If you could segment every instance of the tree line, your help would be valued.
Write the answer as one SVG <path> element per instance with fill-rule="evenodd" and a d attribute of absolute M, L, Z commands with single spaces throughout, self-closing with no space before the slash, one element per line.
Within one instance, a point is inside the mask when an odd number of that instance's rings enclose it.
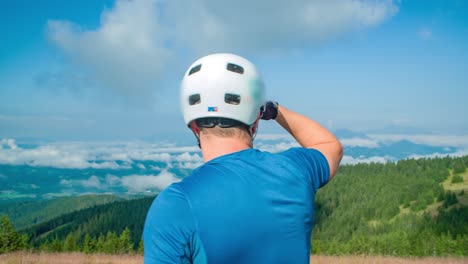
<path fill-rule="evenodd" d="M 132 242 L 130 229 L 127 227 L 119 234 L 109 230 L 105 235 L 101 233 L 98 237 L 93 237 L 88 234 L 81 238 L 77 232 L 71 232 L 63 239 L 59 239 L 57 236 L 52 239 L 47 239 L 38 244 L 32 243 L 27 234 L 20 234 L 14 229 L 8 217 L 9 216 L 3 215 L 0 221 L 0 254 L 22 250 L 37 250 L 45 252 L 82 252 L 88 254 L 94 253 L 115 254 L 132 254 L 136 253 L 143 254 L 143 242 L 141 238 L 137 246 Z"/>

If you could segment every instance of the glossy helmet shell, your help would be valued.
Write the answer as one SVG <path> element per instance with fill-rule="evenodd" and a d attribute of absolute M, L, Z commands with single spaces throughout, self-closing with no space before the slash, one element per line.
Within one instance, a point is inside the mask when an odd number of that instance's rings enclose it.
<path fill-rule="evenodd" d="M 193 121 L 200 118 L 211 117 L 218 117 L 231 119 L 239 121 L 249 126 L 255 123 L 257 119 L 261 105 L 264 103 L 264 87 L 263 82 L 259 73 L 255 66 L 245 58 L 233 54 L 221 53 L 213 54 L 200 58 L 191 65 L 185 74 L 181 84 L 181 91 L 180 95 L 181 107 L 185 123 L 188 125 Z"/>

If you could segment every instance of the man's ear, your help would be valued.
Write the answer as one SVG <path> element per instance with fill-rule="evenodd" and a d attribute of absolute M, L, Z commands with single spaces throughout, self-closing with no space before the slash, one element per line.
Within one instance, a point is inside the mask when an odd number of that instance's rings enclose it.
<path fill-rule="evenodd" d="M 200 130 L 195 121 L 191 121 L 193 122 L 190 122 L 189 127 L 196 136 L 198 139 L 200 132 Z"/>
<path fill-rule="evenodd" d="M 197 139 L 197 142 L 200 149 L 201 149 L 200 140 L 200 130 L 195 121 L 191 121 L 193 122 L 190 122 L 189 127 L 190 128 Z"/>
<path fill-rule="evenodd" d="M 262 113 L 260 110 L 259 113 L 258 113 L 256 121 L 250 126 L 249 131 L 252 137 L 252 141 L 255 137 L 257 132 L 260 119 L 261 119 Z"/>

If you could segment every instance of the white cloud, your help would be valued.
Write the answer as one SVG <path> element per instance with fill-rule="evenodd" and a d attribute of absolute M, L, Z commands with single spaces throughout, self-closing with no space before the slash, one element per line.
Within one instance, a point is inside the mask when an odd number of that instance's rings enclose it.
<path fill-rule="evenodd" d="M 169 17 L 174 18 L 174 30 L 179 43 L 188 43 L 197 50 L 205 52 L 222 49 L 235 50 L 264 50 L 301 48 L 314 43 L 320 42 L 344 33 L 378 25 L 396 13 L 398 8 L 393 0 L 317 0 L 313 1 L 307 0 L 292 1 L 270 0 L 251 1 L 247 0 L 229 1 L 206 0 L 193 2 L 187 1 L 168 1 L 167 10 Z M 190 8 L 190 12 L 185 11 Z"/>
<path fill-rule="evenodd" d="M 156 7 L 157 1 L 149 0 L 138 0 L 136 1 L 117 1 L 114 8 L 104 11 L 101 15 L 101 23 L 99 28 L 95 30 L 84 30 L 68 21 L 61 21 L 49 20 L 48 25 L 48 35 L 51 41 L 64 51 L 73 61 L 82 65 L 106 87 L 114 89 L 122 95 L 131 97 L 148 98 L 150 94 L 149 90 L 152 84 L 159 79 L 167 62 L 169 54 L 164 45 L 164 31 L 161 27 Z"/>
<path fill-rule="evenodd" d="M 106 183 L 110 186 L 115 186 L 119 184 L 120 182 L 120 178 L 114 175 L 108 174 L 105 179 Z"/>
<path fill-rule="evenodd" d="M 0 149 L 5 148 L 13 149 L 17 149 L 17 147 L 16 143 L 14 139 L 5 138 L 0 140 Z"/>
<path fill-rule="evenodd" d="M 224 51 L 237 52 L 246 52 L 291 51 L 304 48 L 309 46 L 343 34 L 375 26 L 390 18 L 398 12 L 398 5 L 392 0 L 302 0 L 296 1 L 264 0 L 252 1 L 248 0 L 228 1 L 209 0 L 201 1 L 175 0 L 168 1 L 146 0 L 125 1 L 117 0 L 115 7 L 102 13 L 100 26 L 93 30 L 83 29 L 69 21 L 49 20 L 48 25 L 48 35 L 51 41 L 62 50 L 76 63 L 80 65 L 104 86 L 127 98 L 149 98 L 155 89 L 157 82 L 167 74 L 165 71 L 181 51 L 203 53 Z"/>
<path fill-rule="evenodd" d="M 177 167 L 179 168 L 186 169 L 195 169 L 199 167 L 204 164 L 204 163 L 200 161 L 201 162 L 183 162 L 179 163 Z"/>
<path fill-rule="evenodd" d="M 292 136 L 288 134 L 260 134 L 255 137 L 255 141 L 267 141 L 272 140 L 270 141 L 277 140 L 291 140 L 292 138 Z"/>
<path fill-rule="evenodd" d="M 455 151 L 457 152 L 446 154 L 448 153 L 435 153 L 427 155 L 416 155 L 418 154 L 411 155 L 407 158 L 421 159 L 419 158 L 434 158 L 450 156 L 451 157 L 460 157 L 468 155 L 468 149 L 461 149 L 463 150 Z"/>
<path fill-rule="evenodd" d="M 429 28 L 421 28 L 418 32 L 419 37 L 420 37 L 425 40 L 428 40 L 432 38 L 432 30 Z"/>
<path fill-rule="evenodd" d="M 379 144 L 374 140 L 363 138 L 358 138 L 354 137 L 356 138 L 350 138 L 340 139 L 340 142 L 346 147 L 358 147 L 375 148 L 379 147 Z"/>
<path fill-rule="evenodd" d="M 367 158 L 362 157 L 354 158 L 350 156 L 345 155 L 342 159 L 340 164 L 345 165 L 349 164 L 352 165 L 360 163 L 385 163 L 389 161 L 393 161 L 394 159 L 391 157 L 380 157 L 376 156 Z"/>
<path fill-rule="evenodd" d="M 199 154 L 191 154 L 187 152 L 185 152 L 179 155 L 175 156 L 174 160 L 180 162 L 199 162 L 203 161 L 203 160 Z"/>
<path fill-rule="evenodd" d="M 89 178 L 90 179 L 84 180 L 79 181 L 80 184 L 84 187 L 90 188 L 88 187 L 100 189 L 104 187 L 101 183 L 101 182 L 97 176 L 93 175 Z"/>
<path fill-rule="evenodd" d="M 63 179 L 61 180 L 60 181 L 60 185 L 70 186 L 72 183 L 72 181 L 70 180 Z"/>
<path fill-rule="evenodd" d="M 172 183 L 180 181 L 175 175 L 167 171 L 163 171 L 156 176 L 152 175 L 134 175 L 126 176 L 122 177 L 121 181 L 123 186 L 127 188 L 131 192 L 141 192 L 155 190 L 162 190 Z"/>
<path fill-rule="evenodd" d="M 255 148 L 256 147 L 262 151 L 265 151 L 275 153 L 287 150 L 288 149 L 295 147 L 299 147 L 300 145 L 295 141 L 284 141 L 286 142 L 281 142 L 273 144 L 263 144 L 265 143 L 256 144 Z"/>
<path fill-rule="evenodd" d="M 103 190 L 117 186 L 126 188 L 130 192 L 160 191 L 164 189 L 172 183 L 182 180 L 166 170 L 162 170 L 158 175 L 148 174 L 150 175 L 131 175 L 120 177 L 111 174 L 107 174 L 104 179 L 101 180 L 98 176 L 94 175 L 90 176 L 88 179 L 82 180 L 70 180 L 62 179 L 59 184 L 69 188 L 75 186 L 81 186 L 87 188 L 93 188 Z"/>

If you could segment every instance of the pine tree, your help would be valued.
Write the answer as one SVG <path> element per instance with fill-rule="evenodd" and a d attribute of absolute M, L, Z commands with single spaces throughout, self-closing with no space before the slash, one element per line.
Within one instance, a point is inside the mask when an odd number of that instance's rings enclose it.
<path fill-rule="evenodd" d="M 55 237 L 52 242 L 51 242 L 49 247 L 51 252 L 61 252 L 63 248 L 62 247 L 62 242 L 57 238 L 59 237 Z"/>
<path fill-rule="evenodd" d="M 114 232 L 108 231 L 106 235 L 103 251 L 105 252 L 103 253 L 113 254 L 117 253 L 119 244 L 119 240 L 117 235 Z"/>
<path fill-rule="evenodd" d="M 452 166 L 453 168 L 453 172 L 456 174 L 463 173 L 465 170 L 465 166 L 463 162 L 460 160 L 458 159 L 454 161 Z"/>
<path fill-rule="evenodd" d="M 142 239 L 141 238 L 138 246 L 138 254 L 143 255 L 144 253 L 144 243 Z"/>
<path fill-rule="evenodd" d="M 77 240 L 74 235 L 73 232 L 72 232 L 67 235 L 63 244 L 63 251 L 68 252 L 76 251 L 78 247 L 77 246 Z"/>
<path fill-rule="evenodd" d="M 2 253 L 6 253 L 22 249 L 24 246 L 22 238 L 20 237 L 13 227 L 8 216 L 5 215 L 1 217 L 0 224 L 0 254 Z"/>
<path fill-rule="evenodd" d="M 119 237 L 119 245 L 118 252 L 120 253 L 127 254 L 133 252 L 133 244 L 131 240 L 131 233 L 129 228 L 127 227 L 126 227 Z"/>
<path fill-rule="evenodd" d="M 89 254 L 95 252 L 96 252 L 96 248 L 97 244 L 95 239 L 93 238 L 88 234 L 86 234 L 84 240 L 83 245 L 83 249 L 82 251 L 87 254 Z"/>
<path fill-rule="evenodd" d="M 41 251 L 50 252 L 51 250 L 50 246 L 50 242 L 48 239 L 46 240 L 40 244 L 39 249 Z"/>
<path fill-rule="evenodd" d="M 20 248 L 23 249 L 28 249 L 30 247 L 29 242 L 28 244 L 30 238 L 28 234 L 21 234 L 20 237 Z"/>
<path fill-rule="evenodd" d="M 104 253 L 105 237 L 101 232 L 100 234 L 97 241 L 96 245 L 96 249 L 95 252 L 102 253 Z"/>

